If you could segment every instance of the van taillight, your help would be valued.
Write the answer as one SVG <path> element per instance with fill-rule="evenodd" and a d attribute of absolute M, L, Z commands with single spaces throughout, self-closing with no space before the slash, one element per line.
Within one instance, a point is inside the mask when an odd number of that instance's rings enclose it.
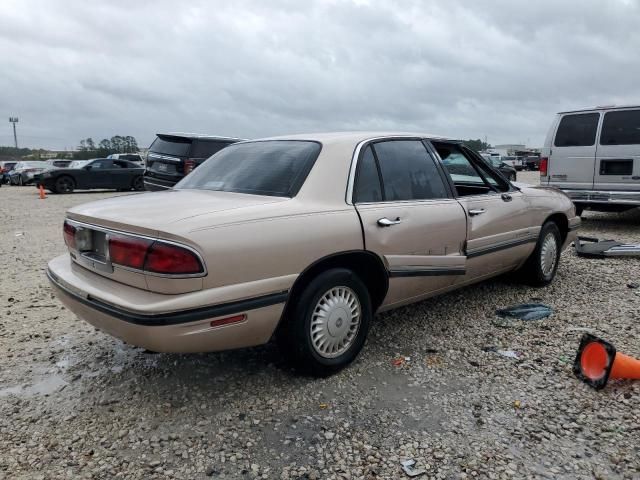
<path fill-rule="evenodd" d="M 203 273 L 205 269 L 196 254 L 185 248 L 171 244 L 142 238 L 123 236 L 109 237 L 109 256 L 112 263 L 132 268 L 146 272 L 174 275 L 185 275 Z"/>
<path fill-rule="evenodd" d="M 190 173 L 195 167 L 195 160 L 193 159 L 186 159 L 184 162 L 184 174 L 186 175 Z"/>
<path fill-rule="evenodd" d="M 108 245 L 109 247 L 109 258 L 112 263 L 136 269 L 142 270 L 144 265 L 147 252 L 153 241 L 139 238 L 122 236 L 109 237 Z"/>
<path fill-rule="evenodd" d="M 76 244 L 75 240 L 76 228 L 68 222 L 66 220 L 63 225 L 63 236 L 65 243 L 69 248 L 76 249 Z"/>
<path fill-rule="evenodd" d="M 539 167 L 541 177 L 542 176 L 547 176 L 548 168 L 548 157 L 541 157 Z"/>
<path fill-rule="evenodd" d="M 146 259 L 143 270 L 155 273 L 168 274 L 195 274 L 202 273 L 204 270 L 197 256 L 189 250 L 175 245 L 156 242 L 148 250 Z"/>

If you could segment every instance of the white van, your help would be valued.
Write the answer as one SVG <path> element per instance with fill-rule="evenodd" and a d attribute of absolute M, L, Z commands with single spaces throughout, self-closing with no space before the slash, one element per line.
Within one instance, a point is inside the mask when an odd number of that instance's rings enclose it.
<path fill-rule="evenodd" d="M 548 132 L 542 152 L 540 164 L 541 184 L 557 187 L 569 195 L 576 206 L 576 211 L 580 214 L 584 208 L 603 211 L 621 211 L 640 206 L 640 106 L 631 106 L 619 107 L 609 106 L 558 113 Z"/>

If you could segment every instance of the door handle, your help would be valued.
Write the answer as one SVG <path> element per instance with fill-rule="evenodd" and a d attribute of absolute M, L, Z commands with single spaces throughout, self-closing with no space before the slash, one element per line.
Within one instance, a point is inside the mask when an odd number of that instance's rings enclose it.
<path fill-rule="evenodd" d="M 388 227 L 401 223 L 400 217 L 397 217 L 396 220 L 391 220 L 385 217 L 384 217 L 377 220 L 377 224 L 382 227 Z"/>
<path fill-rule="evenodd" d="M 484 213 L 487 211 L 483 208 L 478 208 L 480 209 L 473 209 L 469 210 L 469 215 L 472 216 L 476 216 Z"/>
<path fill-rule="evenodd" d="M 502 200 L 506 202 L 508 202 L 512 200 L 512 196 L 511 195 L 507 193 L 503 193 L 501 196 Z"/>

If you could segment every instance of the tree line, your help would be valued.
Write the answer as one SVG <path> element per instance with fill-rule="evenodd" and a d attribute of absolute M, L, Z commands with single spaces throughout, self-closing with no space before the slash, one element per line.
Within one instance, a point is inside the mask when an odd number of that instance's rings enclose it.
<path fill-rule="evenodd" d="M 97 145 L 91 137 L 80 140 L 77 151 L 73 153 L 73 159 L 84 159 L 105 157 L 114 153 L 134 153 L 138 152 L 139 148 L 135 137 L 129 136 L 123 136 L 117 135 L 107 139 L 102 139 Z"/>

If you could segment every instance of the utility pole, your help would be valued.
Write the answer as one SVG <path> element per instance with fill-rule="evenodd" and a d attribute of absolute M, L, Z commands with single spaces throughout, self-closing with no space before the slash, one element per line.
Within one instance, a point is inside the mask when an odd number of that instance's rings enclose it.
<path fill-rule="evenodd" d="M 10 117 L 9 120 L 13 125 L 13 129 L 14 139 L 15 148 L 18 149 L 17 135 L 16 132 L 16 123 L 20 122 L 19 121 L 18 117 Z"/>

